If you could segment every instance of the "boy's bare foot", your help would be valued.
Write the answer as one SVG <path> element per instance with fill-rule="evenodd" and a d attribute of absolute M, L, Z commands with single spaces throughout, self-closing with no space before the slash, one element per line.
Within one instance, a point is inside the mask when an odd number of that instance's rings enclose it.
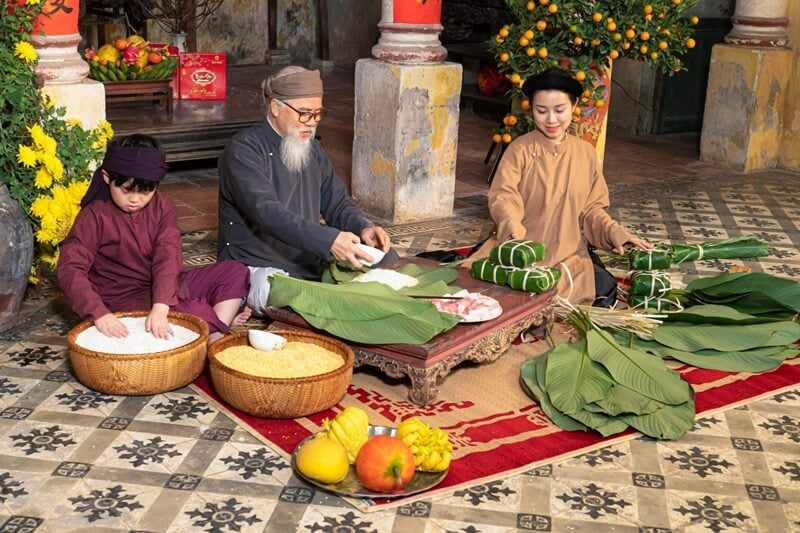
<path fill-rule="evenodd" d="M 242 312 L 236 315 L 233 320 L 231 326 L 241 326 L 245 324 L 250 317 L 252 313 L 252 311 L 250 307 L 245 306 Z"/>
<path fill-rule="evenodd" d="M 208 336 L 207 341 L 207 345 L 210 345 L 224 337 L 224 334 L 218 331 L 211 333 Z"/>

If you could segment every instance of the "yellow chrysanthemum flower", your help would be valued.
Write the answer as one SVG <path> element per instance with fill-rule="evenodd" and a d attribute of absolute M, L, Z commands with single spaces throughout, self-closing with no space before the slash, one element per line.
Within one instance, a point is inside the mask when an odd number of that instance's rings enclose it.
<path fill-rule="evenodd" d="M 45 155 L 42 162 L 50 174 L 55 180 L 59 181 L 63 178 L 64 170 L 63 164 L 59 158 L 54 155 L 46 154 Z"/>
<path fill-rule="evenodd" d="M 46 167 L 40 167 L 36 174 L 34 182 L 35 187 L 40 189 L 44 189 L 48 188 L 52 185 L 53 181 L 53 177 L 50 173 Z"/>
<path fill-rule="evenodd" d="M 60 250 L 56 250 L 53 254 L 43 254 L 40 256 L 42 261 L 47 264 L 52 268 L 55 268 L 57 265 L 60 253 Z"/>
<path fill-rule="evenodd" d="M 42 140 L 48 135 L 41 126 L 41 125 L 37 123 L 27 128 L 35 144 L 40 147 Z"/>
<path fill-rule="evenodd" d="M 82 122 L 80 119 L 76 118 L 73 117 L 66 120 L 66 122 L 71 128 L 80 127 L 82 128 Z"/>
<path fill-rule="evenodd" d="M 42 0 L 26 0 L 26 4 L 29 5 L 39 5 L 41 1 Z"/>
<path fill-rule="evenodd" d="M 80 180 L 78 181 L 74 181 L 68 185 L 67 190 L 68 195 L 71 202 L 77 206 L 79 206 L 81 200 L 86 193 L 88 189 L 89 184 L 89 180 Z"/>
<path fill-rule="evenodd" d="M 38 55 L 35 49 L 29 42 L 25 41 L 18 41 L 15 46 L 15 55 L 20 58 L 24 60 L 28 63 L 32 63 L 38 59 Z"/>
<path fill-rule="evenodd" d="M 42 218 L 49 208 L 50 200 L 48 197 L 40 196 L 33 201 L 30 210 L 32 215 L 38 218 Z"/>
<path fill-rule="evenodd" d="M 32 147 L 25 145 L 19 145 L 18 150 L 17 156 L 18 162 L 26 168 L 31 168 L 35 166 L 38 159 L 36 151 Z"/>
<path fill-rule="evenodd" d="M 47 154 L 54 156 L 56 155 L 58 145 L 57 141 L 53 138 L 46 135 L 41 141 L 39 148 Z"/>
<path fill-rule="evenodd" d="M 29 131 L 36 147 L 46 153 L 51 155 L 55 155 L 57 147 L 57 142 L 53 137 L 49 136 L 39 124 L 35 124 L 28 128 Z"/>

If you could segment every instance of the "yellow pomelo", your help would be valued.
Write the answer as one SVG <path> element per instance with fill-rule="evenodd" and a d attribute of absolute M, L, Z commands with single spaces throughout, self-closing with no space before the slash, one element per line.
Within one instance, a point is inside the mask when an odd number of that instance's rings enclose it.
<path fill-rule="evenodd" d="M 337 483 L 345 478 L 349 470 L 349 464 L 345 448 L 339 443 L 324 436 L 321 436 L 310 440 L 303 444 L 297 453 L 296 460 L 297 467 L 302 474 L 311 479 L 328 484 Z"/>

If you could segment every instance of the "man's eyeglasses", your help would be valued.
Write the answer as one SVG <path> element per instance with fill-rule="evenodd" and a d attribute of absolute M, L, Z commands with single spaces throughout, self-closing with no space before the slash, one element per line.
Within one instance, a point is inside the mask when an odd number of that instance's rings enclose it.
<path fill-rule="evenodd" d="M 322 108 L 312 111 L 302 111 L 297 109 L 291 105 L 284 101 L 280 101 L 285 105 L 297 113 L 299 122 L 305 124 L 312 120 L 319 121 L 324 118 L 328 111 Z"/>

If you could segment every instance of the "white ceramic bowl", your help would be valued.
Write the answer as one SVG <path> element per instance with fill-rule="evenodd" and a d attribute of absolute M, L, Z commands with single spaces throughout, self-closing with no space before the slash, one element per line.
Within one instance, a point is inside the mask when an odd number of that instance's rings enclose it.
<path fill-rule="evenodd" d="M 362 243 L 356 244 L 360 249 L 368 254 L 372 257 L 373 261 L 370 262 L 362 258 L 358 258 L 362 264 L 366 266 L 371 266 L 375 264 L 380 262 L 384 257 L 385 253 L 379 249 L 372 247 Z"/>
<path fill-rule="evenodd" d="M 269 351 L 283 348 L 287 342 L 286 338 L 263 330 L 250 329 L 248 332 L 248 340 L 251 346 L 259 350 L 265 351 Z"/>

